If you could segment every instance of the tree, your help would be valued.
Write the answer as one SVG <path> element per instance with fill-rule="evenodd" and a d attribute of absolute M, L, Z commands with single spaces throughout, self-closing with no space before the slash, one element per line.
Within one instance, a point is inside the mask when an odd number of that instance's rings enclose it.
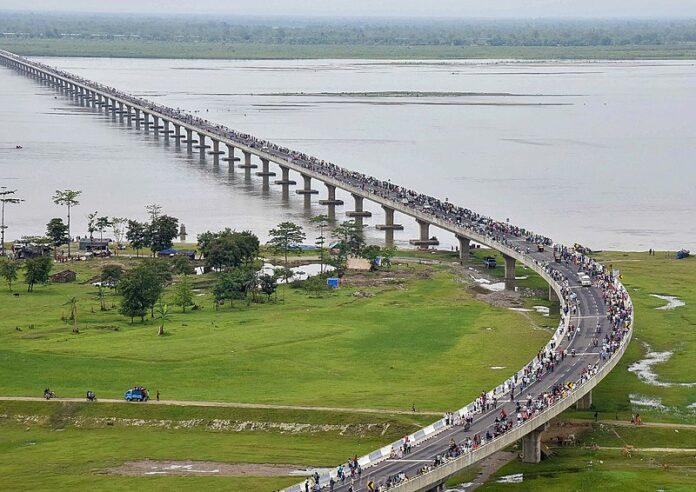
<path fill-rule="evenodd" d="M 100 233 L 100 240 L 103 240 L 103 236 L 104 230 L 112 225 L 112 223 L 108 216 L 101 216 L 96 219 L 96 220 L 95 224 L 96 228 Z"/>
<path fill-rule="evenodd" d="M 71 254 L 70 247 L 71 235 L 70 231 L 71 225 L 71 210 L 73 206 L 79 205 L 78 198 L 82 192 L 79 190 L 71 190 L 67 189 L 65 190 L 56 190 L 56 191 L 52 198 L 55 204 L 62 205 L 67 207 L 67 223 L 69 240 L 68 245 L 68 258 Z"/>
<path fill-rule="evenodd" d="M 25 261 L 25 280 L 28 285 L 28 292 L 33 292 L 34 285 L 38 283 L 43 284 L 48 282 L 49 277 L 53 262 L 52 258 L 45 256 L 39 256 L 41 257 L 31 258 Z"/>
<path fill-rule="evenodd" d="M 87 215 L 88 222 L 87 223 L 87 228 L 89 235 L 90 241 L 93 241 L 93 235 L 94 233 L 97 229 L 96 223 L 98 211 L 94 211 L 94 212 Z"/>
<path fill-rule="evenodd" d="M 61 218 L 52 218 L 47 225 L 47 230 L 46 234 L 54 248 L 54 258 L 57 251 L 60 246 L 69 242 L 68 227 Z"/>
<path fill-rule="evenodd" d="M 244 265 L 251 263 L 258 255 L 259 251 L 259 238 L 249 231 L 237 232 L 227 228 L 222 231 L 215 233 L 209 231 L 198 236 L 199 248 L 204 259 L 206 268 L 221 271 L 226 271 Z"/>
<path fill-rule="evenodd" d="M 173 258 L 171 264 L 171 268 L 172 272 L 176 275 L 182 275 L 186 276 L 195 273 L 195 269 L 192 263 L 187 256 L 183 255 L 178 255 Z"/>
<path fill-rule="evenodd" d="M 110 287 L 116 287 L 123 276 L 124 272 L 124 268 L 120 265 L 116 264 L 107 264 L 102 267 L 100 277 L 101 284 L 105 284 Z"/>
<path fill-rule="evenodd" d="M 216 283 L 213 288 L 213 293 L 216 301 L 220 303 L 229 300 L 232 307 L 234 300 L 245 299 L 248 285 L 248 274 L 239 268 L 226 272 L 219 273 Z"/>
<path fill-rule="evenodd" d="M 292 250 L 300 250 L 299 246 L 306 237 L 301 226 L 291 222 L 283 222 L 268 232 L 271 238 L 268 243 L 275 252 L 284 254 L 285 263 L 284 267 L 288 268 L 288 253 Z"/>
<path fill-rule="evenodd" d="M 0 255 L 5 256 L 5 230 L 8 228 L 5 224 L 5 204 L 17 204 L 25 200 L 13 196 L 17 190 L 9 190 L 3 186 L 0 189 L 1 216 L 0 229 Z"/>
<path fill-rule="evenodd" d="M 173 243 L 173 239 L 178 235 L 178 219 L 166 215 L 162 215 L 155 218 L 146 228 L 146 241 L 151 250 L 154 254 L 158 252 L 172 247 Z"/>
<path fill-rule="evenodd" d="M 258 277 L 261 292 L 267 296 L 270 301 L 271 295 L 276 292 L 277 286 L 277 281 L 275 276 L 267 274 L 263 274 Z"/>
<path fill-rule="evenodd" d="M 340 252 L 339 256 L 345 257 L 349 254 L 360 256 L 361 250 L 365 243 L 363 234 L 364 226 L 352 220 L 343 222 L 334 228 L 332 232 L 333 236 L 338 239 L 340 243 L 339 248 Z"/>
<path fill-rule="evenodd" d="M 2 258 L 0 261 L 0 276 L 4 279 L 8 286 L 9 291 L 12 292 L 12 284 L 18 277 L 19 265 L 17 261 L 11 260 L 7 258 Z"/>
<path fill-rule="evenodd" d="M 150 216 L 150 222 L 154 222 L 159 218 L 162 207 L 160 205 L 156 204 L 152 204 L 148 205 L 145 207 L 147 211 Z"/>
<path fill-rule="evenodd" d="M 121 245 L 122 245 L 125 233 L 125 229 L 124 227 L 128 222 L 126 218 L 112 217 L 110 221 L 115 240 L 117 244 L 116 252 Z"/>
<path fill-rule="evenodd" d="M 310 222 L 317 224 L 320 230 L 320 235 L 316 239 L 315 244 L 319 247 L 320 253 L 320 273 L 324 273 L 324 257 L 326 238 L 324 234 L 325 228 L 329 225 L 330 221 L 329 217 L 326 215 L 319 215 L 312 218 Z"/>
<path fill-rule="evenodd" d="M 186 307 L 193 305 L 194 295 L 188 278 L 185 274 L 175 286 L 174 299 L 174 304 L 182 308 L 182 312 L 186 312 Z"/>
<path fill-rule="evenodd" d="M 163 292 L 166 281 L 166 276 L 162 273 L 161 268 L 158 264 L 147 262 L 131 270 L 124 275 L 118 285 L 118 291 L 122 297 L 120 313 L 131 318 L 131 324 L 135 317 L 140 317 L 143 322 L 148 310 L 154 311 L 154 307 Z"/>
<path fill-rule="evenodd" d="M 128 220 L 128 228 L 126 234 L 126 238 L 130 244 L 132 248 L 135 249 L 138 256 L 141 249 L 147 246 L 146 229 L 146 224 L 133 220 Z"/>

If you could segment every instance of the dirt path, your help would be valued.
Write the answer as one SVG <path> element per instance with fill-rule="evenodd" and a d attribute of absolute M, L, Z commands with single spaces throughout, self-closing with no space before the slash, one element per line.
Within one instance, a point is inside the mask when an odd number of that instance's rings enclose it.
<path fill-rule="evenodd" d="M 630 451 L 641 452 L 654 452 L 677 453 L 696 453 L 696 448 L 665 448 L 661 447 L 649 448 L 637 448 L 629 446 L 627 447 L 616 447 L 598 446 L 594 446 L 593 449 L 608 450 L 621 450 L 630 449 Z"/>
<path fill-rule="evenodd" d="M 696 424 L 669 423 L 663 422 L 644 422 L 638 427 L 659 428 L 682 429 L 696 429 Z M 596 423 L 626 427 L 636 427 L 636 426 L 629 421 L 615 420 L 600 420 Z M 593 422 L 595 421 L 580 419 L 571 419 L 568 421 L 577 423 L 586 422 Z"/>
<path fill-rule="evenodd" d="M 361 408 L 330 407 L 316 406 L 286 405 L 260 404 L 233 402 L 197 401 L 171 400 L 159 400 L 161 401 L 150 400 L 144 405 L 158 405 L 181 406 L 235 408 L 264 409 L 304 410 L 309 411 L 327 411 L 331 412 L 403 415 L 442 416 L 444 411 L 437 412 L 433 411 L 417 411 Z M 65 402 L 86 402 L 85 398 L 56 398 L 49 400 L 40 397 L 4 396 L 0 396 L 0 401 L 4 401 Z M 99 398 L 97 403 L 114 403 L 129 404 L 125 400 L 119 399 L 103 399 Z"/>

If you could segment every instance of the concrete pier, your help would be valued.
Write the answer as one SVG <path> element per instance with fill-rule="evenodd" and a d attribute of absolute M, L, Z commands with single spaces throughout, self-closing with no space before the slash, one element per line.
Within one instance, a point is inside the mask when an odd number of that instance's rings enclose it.
<path fill-rule="evenodd" d="M 470 255 L 470 239 L 466 237 L 462 236 L 456 236 L 459 242 L 459 254 L 460 264 L 464 264 L 464 262 L 468 260 Z"/>
<path fill-rule="evenodd" d="M 214 165 L 219 165 L 220 155 L 224 154 L 224 151 L 220 151 L 219 147 L 220 143 L 220 141 L 219 140 L 211 139 L 212 141 L 212 149 L 208 154 L 213 156 L 213 161 Z"/>
<path fill-rule="evenodd" d="M 302 175 L 304 186 L 302 189 L 294 190 L 298 194 L 305 195 L 309 195 L 318 194 L 318 190 L 315 190 L 311 188 L 311 180 L 312 180 L 311 176 L 306 175 Z"/>
<path fill-rule="evenodd" d="M 435 246 L 439 245 L 439 241 L 435 238 L 431 238 L 429 232 L 430 223 L 422 220 L 416 219 L 417 224 L 419 225 L 420 233 L 419 239 L 413 239 L 408 242 L 412 245 L 417 246 L 421 249 L 428 249 L 429 246 Z"/>
<path fill-rule="evenodd" d="M 576 402 L 576 409 L 579 410 L 590 410 L 592 406 L 593 402 L 592 397 L 592 391 L 590 391 L 586 394 Z"/>
<path fill-rule="evenodd" d="M 543 431 L 547 429 L 548 423 L 545 423 L 540 427 L 529 433 L 522 438 L 522 461 L 525 463 L 530 463 L 535 464 L 540 462 L 542 457 L 541 442 L 540 438 Z"/>
<path fill-rule="evenodd" d="M 516 262 L 515 258 L 502 254 L 505 262 L 505 275 L 504 273 L 505 289 L 508 290 L 515 290 L 515 278 Z"/>
<path fill-rule="evenodd" d="M 153 122 L 153 126 L 154 134 L 155 136 L 159 136 L 159 128 L 160 130 L 159 121 L 159 117 L 158 117 L 154 115 L 152 116 Z"/>
<path fill-rule="evenodd" d="M 282 196 L 284 200 L 289 198 L 289 185 L 295 185 L 296 181 L 290 179 L 289 174 L 290 169 L 287 166 L 279 165 L 281 172 L 281 179 L 274 181 L 274 184 L 282 186 Z"/>
<path fill-rule="evenodd" d="M 356 224 L 361 225 L 363 224 L 363 218 L 371 217 L 372 216 L 371 212 L 364 210 L 364 197 L 356 194 L 352 194 L 354 201 L 355 206 L 353 211 L 346 211 L 346 216 L 355 220 Z"/>
<path fill-rule="evenodd" d="M 556 314 L 560 314 L 560 302 L 555 290 L 549 285 L 548 292 L 548 298 L 551 303 L 549 309 L 549 314 L 552 315 Z"/>
<path fill-rule="evenodd" d="M 327 198 L 323 200 L 319 200 L 319 205 L 324 205 L 328 207 L 327 215 L 331 221 L 334 221 L 336 216 L 336 206 L 339 205 L 339 206 L 344 204 L 343 200 L 336 199 L 336 186 L 326 183 L 325 184 L 327 191 Z"/>
<path fill-rule="evenodd" d="M 377 230 L 381 230 L 385 232 L 385 240 L 386 244 L 390 246 L 393 245 L 394 239 L 394 231 L 404 229 L 403 225 L 394 223 L 394 209 L 385 205 L 382 205 L 385 215 L 385 224 L 379 224 L 375 226 Z"/>
<path fill-rule="evenodd" d="M 263 188 L 268 190 L 269 186 L 269 178 L 275 176 L 276 174 L 275 172 L 271 172 L 269 168 L 269 160 L 264 157 L 260 158 L 262 165 L 262 171 L 256 172 L 256 176 L 259 176 L 263 178 Z"/>
<path fill-rule="evenodd" d="M 195 148 L 199 149 L 199 152 L 201 159 L 204 159 L 206 154 L 206 149 L 210 147 L 211 146 L 206 145 L 206 136 L 203 132 L 198 132 L 199 139 L 198 141 L 198 145 L 195 146 Z"/>
<path fill-rule="evenodd" d="M 135 119 L 135 128 L 139 130 L 141 121 L 140 110 L 137 108 L 134 109 Z"/>
<path fill-rule="evenodd" d="M 228 168 L 229 172 L 234 172 L 234 162 L 241 160 L 235 156 L 235 146 L 228 144 L 226 144 L 227 150 L 227 156 L 221 159 L 224 161 L 228 162 Z"/>

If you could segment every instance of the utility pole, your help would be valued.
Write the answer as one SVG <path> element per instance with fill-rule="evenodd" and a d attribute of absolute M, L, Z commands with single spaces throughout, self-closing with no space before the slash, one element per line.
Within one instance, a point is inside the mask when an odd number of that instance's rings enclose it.
<path fill-rule="evenodd" d="M 0 228 L 0 256 L 5 256 L 5 230 L 8 228 L 5 224 L 5 204 L 17 204 L 25 200 L 13 196 L 17 190 L 9 190 L 3 185 L 0 189 L 1 217 Z"/>

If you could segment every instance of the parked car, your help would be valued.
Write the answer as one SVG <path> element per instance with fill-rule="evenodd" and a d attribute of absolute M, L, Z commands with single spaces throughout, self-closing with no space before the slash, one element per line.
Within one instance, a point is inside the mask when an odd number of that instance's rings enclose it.
<path fill-rule="evenodd" d="M 125 394 L 124 397 L 126 401 L 135 401 L 144 402 L 149 400 L 149 395 L 147 389 L 142 387 L 137 387 L 129 389 Z"/>
<path fill-rule="evenodd" d="M 483 263 L 485 267 L 490 268 L 495 268 L 497 264 L 496 260 L 494 257 L 488 256 L 483 259 Z"/>

